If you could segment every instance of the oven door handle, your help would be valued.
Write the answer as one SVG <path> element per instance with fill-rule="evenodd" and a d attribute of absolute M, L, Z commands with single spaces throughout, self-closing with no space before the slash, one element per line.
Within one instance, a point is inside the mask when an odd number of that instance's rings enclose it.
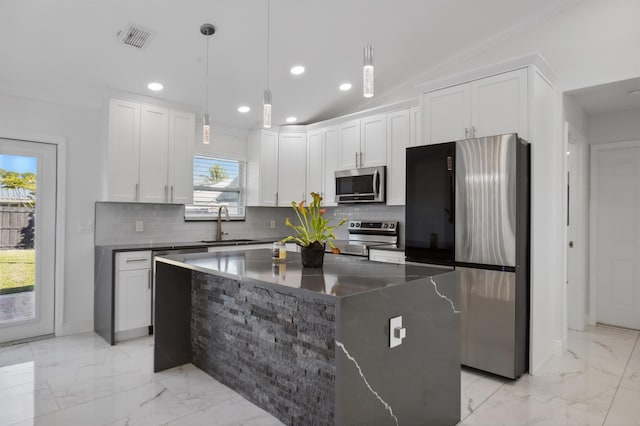
<path fill-rule="evenodd" d="M 379 190 L 378 185 L 379 187 L 379 174 L 378 170 L 375 170 L 373 176 L 373 191 L 375 199 L 378 199 L 378 194 Z"/>

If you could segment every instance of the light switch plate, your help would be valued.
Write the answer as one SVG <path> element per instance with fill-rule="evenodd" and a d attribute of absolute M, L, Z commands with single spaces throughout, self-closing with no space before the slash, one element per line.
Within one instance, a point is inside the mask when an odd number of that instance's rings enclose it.
<path fill-rule="evenodd" d="M 389 319 L 389 347 L 392 348 L 396 347 L 402 344 L 402 340 L 406 337 L 406 330 L 403 326 L 402 321 L 402 316 L 398 316 Z"/>

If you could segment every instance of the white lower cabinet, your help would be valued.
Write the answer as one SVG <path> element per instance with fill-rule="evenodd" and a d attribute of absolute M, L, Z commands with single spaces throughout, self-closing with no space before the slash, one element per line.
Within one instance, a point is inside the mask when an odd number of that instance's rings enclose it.
<path fill-rule="evenodd" d="M 115 290 L 115 332 L 121 332 L 152 326 L 152 288 L 151 251 L 135 251 L 116 253 Z"/>
<path fill-rule="evenodd" d="M 405 264 L 405 255 L 404 251 L 397 251 L 383 250 L 369 249 L 369 260 L 373 261 L 389 263 L 398 264 Z"/>

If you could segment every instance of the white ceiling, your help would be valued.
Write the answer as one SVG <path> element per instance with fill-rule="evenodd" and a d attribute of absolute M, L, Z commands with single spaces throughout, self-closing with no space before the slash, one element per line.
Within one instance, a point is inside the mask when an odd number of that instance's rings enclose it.
<path fill-rule="evenodd" d="M 640 90 L 640 78 L 635 78 L 581 89 L 565 93 L 572 96 L 576 103 L 582 107 L 586 114 L 596 114 L 626 110 L 636 109 L 640 109 L 640 93 L 632 95 L 628 92 L 634 89 Z"/>
<path fill-rule="evenodd" d="M 213 23 L 218 30 L 210 40 L 210 107 L 213 123 L 242 128 L 260 127 L 262 94 L 266 84 L 266 0 L 55 0 L 0 0 L 0 87 L 29 88 L 38 91 L 80 96 L 101 93 L 108 88 L 158 97 L 168 101 L 203 107 L 205 99 L 205 37 L 199 33 L 200 24 Z M 492 38 L 515 25 L 530 23 L 533 17 L 552 14 L 575 1 L 557 0 L 272 0 L 271 5 L 271 46 L 270 85 L 273 95 L 273 120 L 275 125 L 285 124 L 285 118 L 293 114 L 303 123 L 315 122 L 360 109 L 365 101 L 361 94 L 362 47 L 369 42 L 375 49 L 375 95 L 387 92 L 479 41 Z M 147 49 L 139 50 L 121 44 L 115 35 L 131 23 L 139 24 L 156 32 Z M 158 95 L 146 90 L 146 83 L 160 80 L 166 89 Z M 295 64 L 303 64 L 308 71 L 301 77 L 290 76 L 289 69 Z M 354 84 L 351 92 L 339 92 L 338 85 L 346 80 Z M 251 112 L 242 116 L 235 110 L 241 105 L 251 106 Z"/>

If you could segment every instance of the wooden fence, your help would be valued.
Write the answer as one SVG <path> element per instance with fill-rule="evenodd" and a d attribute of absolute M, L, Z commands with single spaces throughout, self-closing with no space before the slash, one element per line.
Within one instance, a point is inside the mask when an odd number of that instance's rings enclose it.
<path fill-rule="evenodd" d="M 22 248 L 34 248 L 34 233 L 35 229 L 34 218 L 34 209 L 20 206 L 6 205 L 0 205 L 0 250 Z"/>

